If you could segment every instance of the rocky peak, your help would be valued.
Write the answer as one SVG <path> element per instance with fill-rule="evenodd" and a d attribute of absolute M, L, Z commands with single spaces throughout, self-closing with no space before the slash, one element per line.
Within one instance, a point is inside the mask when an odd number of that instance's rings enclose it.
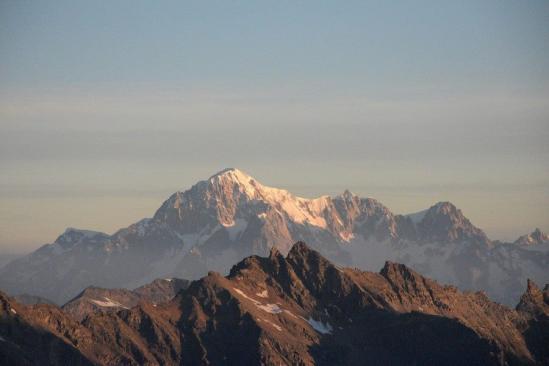
<path fill-rule="evenodd" d="M 366 239 L 373 236 L 380 242 L 389 238 L 393 239 L 398 236 L 397 224 L 395 220 L 395 215 L 385 206 L 378 201 L 372 198 L 360 198 L 356 197 L 351 202 L 354 204 L 348 206 L 349 215 L 354 223 L 354 229 Z"/>
<path fill-rule="evenodd" d="M 52 244 L 46 244 L 39 248 L 34 254 L 49 256 L 50 255 L 57 256 L 82 246 L 101 247 L 97 244 L 105 243 L 111 236 L 101 232 L 71 228 L 67 228 Z"/>
<path fill-rule="evenodd" d="M 309 248 L 307 244 L 306 243 L 302 241 L 297 241 L 291 248 L 288 254 L 287 259 L 290 260 L 295 260 L 297 259 L 306 261 L 310 256 L 315 254 L 316 253 L 319 257 L 320 256 L 317 252 Z"/>
<path fill-rule="evenodd" d="M 266 186 L 238 169 L 226 169 L 181 192 L 177 192 L 164 202 L 153 218 L 140 221 L 111 235 L 70 228 L 52 244 L 47 244 L 32 254 L 4 266 L 0 274 L 0 286 L 13 294 L 25 292 L 50 298 L 58 303 L 64 303 L 90 284 L 112 287 L 134 286 L 158 277 L 185 277 L 197 279 L 211 269 L 226 273 L 234 263 L 248 255 L 268 253 L 274 245 L 286 256 L 295 241 L 303 240 L 337 263 L 365 268 L 380 268 L 385 259 L 403 261 L 439 279 L 472 289 L 492 288 L 499 301 L 516 304 L 517 287 L 528 275 L 545 284 L 544 256 L 536 255 L 546 247 L 522 249 L 490 243 L 482 231 L 474 227 L 455 206 L 448 202 L 441 202 L 422 212 L 407 216 L 395 215 L 384 205 L 372 198 L 360 198 L 347 190 L 336 197 L 325 196 L 314 199 L 301 198 L 283 190 Z M 534 239 L 547 237 L 538 230 L 530 236 Z"/>
<path fill-rule="evenodd" d="M 12 306 L 11 305 L 11 301 L 7 294 L 6 294 L 1 291 L 0 292 L 0 315 L 4 315 L 2 316 L 8 315 L 11 310 Z"/>
<path fill-rule="evenodd" d="M 524 246 L 535 245 L 543 244 L 544 243 L 549 242 L 549 235 L 543 232 L 538 228 L 536 228 L 532 233 L 519 237 L 515 242 L 515 244 Z"/>
<path fill-rule="evenodd" d="M 429 208 L 425 214 L 422 221 L 429 220 L 447 220 L 448 224 L 455 225 L 461 225 L 466 224 L 468 220 L 456 206 L 450 202 L 439 202 Z"/>
<path fill-rule="evenodd" d="M 204 228 L 214 227 L 218 224 L 228 227 L 234 225 L 239 206 L 259 197 L 263 186 L 247 174 L 237 169 L 231 168 L 220 171 L 208 179 L 199 182 L 186 191 L 174 193 L 169 199 L 164 202 L 154 215 L 155 220 L 166 223 L 181 233 L 197 232 Z"/>
<path fill-rule="evenodd" d="M 381 268 L 380 274 L 387 279 L 394 281 L 395 280 L 412 278 L 416 273 L 403 264 L 389 261 L 386 261 L 382 269 Z"/>
<path fill-rule="evenodd" d="M 238 169 L 232 168 L 228 168 L 216 173 L 207 180 L 210 189 L 219 190 L 221 193 L 225 190 L 236 190 L 252 198 L 257 196 L 258 191 L 261 191 L 264 187 L 252 177 Z"/>
<path fill-rule="evenodd" d="M 534 281 L 528 278 L 527 283 L 527 288 L 525 292 L 522 296 L 519 303 L 516 308 L 518 310 L 529 314 L 534 316 L 543 313 L 549 315 L 549 304 L 545 304 L 544 294 Z"/>
<path fill-rule="evenodd" d="M 301 241 L 294 244 L 286 257 L 286 261 L 293 269 L 303 282 L 308 284 L 311 287 L 318 287 L 324 283 L 326 279 L 326 273 L 329 268 L 335 269 L 335 266 L 318 252 L 309 248 L 309 246 Z"/>
<path fill-rule="evenodd" d="M 449 242 L 467 240 L 475 240 L 490 243 L 483 231 L 472 224 L 462 213 L 456 206 L 449 202 L 439 202 L 428 209 L 421 220 L 418 224 L 419 235 L 425 240 L 432 241 Z"/>
<path fill-rule="evenodd" d="M 282 255 L 276 246 L 272 246 L 270 249 L 268 258 L 271 259 L 276 259 L 280 257 Z"/>
<path fill-rule="evenodd" d="M 327 226 L 323 213 L 326 207 L 330 206 L 331 198 L 327 196 L 320 197 L 315 199 L 308 199 L 295 196 L 288 191 L 263 185 L 253 178 L 240 170 L 231 168 L 222 171 L 212 176 L 207 180 L 199 182 L 185 192 L 178 192 L 171 196 L 161 207 L 154 216 L 156 220 L 167 222 L 171 227 L 176 227 L 180 233 L 197 232 L 199 228 L 208 227 L 213 228 L 218 224 L 227 227 L 233 227 L 239 218 L 248 221 L 254 218 L 261 217 L 270 212 L 291 222 L 299 224 L 306 224 L 323 228 Z"/>
<path fill-rule="evenodd" d="M 208 179 L 210 182 L 219 181 L 223 180 L 228 181 L 238 182 L 242 184 L 248 184 L 250 180 L 254 180 L 250 175 L 236 168 L 226 168 L 214 174 Z"/>
<path fill-rule="evenodd" d="M 351 190 L 345 189 L 343 193 L 339 196 L 340 198 L 347 202 L 350 202 L 359 197 L 350 191 Z"/>
<path fill-rule="evenodd" d="M 427 285 L 425 278 L 418 273 L 403 264 L 386 261 L 384 267 L 381 269 L 380 274 L 387 279 L 395 291 L 399 292 L 410 292 L 415 291 L 417 296 L 418 291 L 423 291 Z"/>

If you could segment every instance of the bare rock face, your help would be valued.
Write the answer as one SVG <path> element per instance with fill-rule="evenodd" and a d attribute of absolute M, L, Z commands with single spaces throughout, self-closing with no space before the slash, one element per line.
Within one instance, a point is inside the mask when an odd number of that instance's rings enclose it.
<path fill-rule="evenodd" d="M 238 169 L 226 169 L 184 191 L 173 193 L 149 219 L 144 219 L 118 231 L 112 235 L 69 228 L 51 244 L 47 244 L 28 256 L 16 260 L 0 269 L 0 288 L 13 296 L 26 293 L 51 299 L 58 304 L 63 304 L 89 286 L 105 288 L 136 288 L 159 278 L 181 278 L 198 279 L 213 270 L 226 275 L 234 263 L 250 255 L 267 255 L 274 246 L 285 256 L 296 241 L 304 241 L 336 264 L 377 271 L 387 260 L 404 264 L 422 274 L 440 281 L 458 286 L 462 290 L 484 290 L 494 300 L 507 304 L 515 304 L 522 294 L 527 278 L 543 283 L 549 282 L 549 241 L 539 230 L 512 243 L 493 242 L 466 218 L 461 211 L 449 202 L 440 202 L 423 211 L 408 215 L 396 215 L 376 199 L 359 197 L 348 191 L 334 197 L 324 196 L 313 199 L 297 197 L 284 190 L 266 186 Z"/>
<path fill-rule="evenodd" d="M 81 320 L 93 314 L 100 313 L 115 312 L 124 309 L 129 309 L 137 305 L 142 302 L 146 302 L 155 306 L 161 303 L 167 302 L 174 298 L 178 292 L 188 287 L 190 281 L 174 278 L 167 279 L 158 279 L 149 284 L 140 287 L 134 290 L 120 289 L 109 289 L 94 287 L 88 287 L 77 296 L 62 306 L 63 310 L 77 320 Z"/>
<path fill-rule="evenodd" d="M 528 280 L 526 292 L 522 296 L 518 305 L 517 306 L 517 310 L 530 314 L 533 316 L 540 315 L 544 315 L 549 316 L 549 295 L 548 297 L 549 288 L 547 285 L 543 292 L 539 288 L 536 283 L 531 280 Z"/>
<path fill-rule="evenodd" d="M 527 246 L 549 244 L 549 235 L 546 235 L 548 234 L 542 232 L 539 228 L 536 228 L 531 234 L 525 235 L 518 238 L 515 242 L 516 245 L 525 246 Z"/>
<path fill-rule="evenodd" d="M 463 216 L 461 211 L 449 202 L 441 202 L 428 209 L 418 226 L 419 235 L 422 240 L 434 242 L 461 242 L 468 240 L 484 241 L 486 243 L 490 243 L 483 231 L 473 226 L 469 220 Z"/>
<path fill-rule="evenodd" d="M 55 306 L 47 305 L 25 306 L 0 293 L 0 362 L 12 365 L 119 365 L 350 365 L 377 364 L 424 365 L 547 365 L 547 303 L 542 292 L 531 282 L 516 310 L 491 302 L 483 293 L 463 293 L 451 286 L 444 286 L 419 274 L 402 264 L 387 262 L 380 273 L 366 272 L 337 266 L 303 243 L 296 243 L 285 257 L 277 250 L 272 250 L 268 257 L 250 256 L 236 264 L 225 278 L 214 271 L 194 282 L 169 302 L 155 305 L 144 301 L 130 309 L 91 314 L 79 322 Z"/>
<path fill-rule="evenodd" d="M 131 290 L 121 289 L 106 289 L 94 287 L 89 287 L 82 291 L 79 295 L 61 307 L 63 310 L 79 321 L 91 314 L 102 312 L 115 311 L 122 309 L 128 309 L 138 304 L 141 298 Z"/>
<path fill-rule="evenodd" d="M 549 285 L 545 285 L 543 292 L 533 281 L 528 280 L 527 290 L 521 298 L 519 303 L 516 308 L 519 313 L 522 314 L 525 319 L 522 330 L 524 335 L 525 340 L 531 349 L 534 356 L 540 363 L 549 364 L 549 349 L 547 346 L 549 343 Z"/>
<path fill-rule="evenodd" d="M 159 279 L 155 280 L 149 284 L 138 287 L 133 292 L 137 294 L 143 300 L 156 304 L 166 302 L 172 299 L 182 290 L 186 289 L 189 285 L 190 281 L 184 279 L 174 278 L 166 278 L 164 279 Z"/>

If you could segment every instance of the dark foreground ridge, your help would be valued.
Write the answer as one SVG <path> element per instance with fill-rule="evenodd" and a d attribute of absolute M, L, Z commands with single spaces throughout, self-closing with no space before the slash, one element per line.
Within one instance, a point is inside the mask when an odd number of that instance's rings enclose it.
<path fill-rule="evenodd" d="M 79 321 L 58 307 L 46 304 L 23 305 L 0 293 L 0 364 L 7 365 L 375 365 L 549 365 L 549 288 L 542 290 L 531 281 L 516 310 L 490 301 L 483 293 L 462 293 L 454 287 L 441 285 L 400 264 L 387 262 L 379 274 L 337 267 L 302 242 L 297 242 L 285 257 L 274 249 L 268 257 L 250 256 L 234 266 L 226 278 L 214 272 L 192 283 L 170 301 L 160 303 L 142 302 L 131 308 L 108 312 L 91 312 Z"/>

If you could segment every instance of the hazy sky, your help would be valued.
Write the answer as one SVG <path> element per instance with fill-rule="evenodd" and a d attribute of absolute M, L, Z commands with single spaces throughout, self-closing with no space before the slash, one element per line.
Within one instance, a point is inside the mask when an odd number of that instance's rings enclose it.
<path fill-rule="evenodd" d="M 280 186 L 305 197 L 341 193 L 346 187 L 359 195 L 377 198 L 397 214 L 421 210 L 440 200 L 452 201 L 492 238 L 511 240 L 538 227 L 549 232 L 549 2 L 545 1 L 290 1 L 172 1 L 69 1 L 0 1 L 0 253 L 28 251 L 51 241 L 68 226 L 112 232 L 144 217 L 149 217 L 173 191 L 184 189 L 226 167 L 239 167 L 267 185 Z"/>

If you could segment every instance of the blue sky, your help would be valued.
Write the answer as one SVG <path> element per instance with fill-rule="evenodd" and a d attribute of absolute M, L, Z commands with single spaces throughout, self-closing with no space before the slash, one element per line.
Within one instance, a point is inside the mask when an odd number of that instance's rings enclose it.
<path fill-rule="evenodd" d="M 302 195 L 335 194 L 349 187 L 358 194 L 378 198 L 397 213 L 413 212 L 440 200 L 451 200 L 493 238 L 511 239 L 538 226 L 549 231 L 549 143 L 549 3 L 545 1 L 428 1 L 268 2 L 32 1 L 5 1 L 0 4 L 0 186 L 0 251 L 24 251 L 54 239 L 66 226 L 78 226 L 110 232 L 153 213 L 167 195 L 228 166 L 237 166 L 265 183 L 282 186 Z"/>
<path fill-rule="evenodd" d="M 120 83 L 139 84 L 156 84 L 229 87 L 267 87 L 285 82 L 318 82 L 319 78 L 336 84 L 347 90 L 391 90 L 405 86 L 448 83 L 451 88 L 484 88 L 488 86 L 545 89 L 548 75 L 548 31 L 549 4 L 545 1 L 480 1 L 370 2 L 366 1 L 332 2 L 249 2 L 235 1 L 203 2 L 98 1 L 8 2 L 1 4 L 2 85 L 6 88 L 116 85 Z"/>

